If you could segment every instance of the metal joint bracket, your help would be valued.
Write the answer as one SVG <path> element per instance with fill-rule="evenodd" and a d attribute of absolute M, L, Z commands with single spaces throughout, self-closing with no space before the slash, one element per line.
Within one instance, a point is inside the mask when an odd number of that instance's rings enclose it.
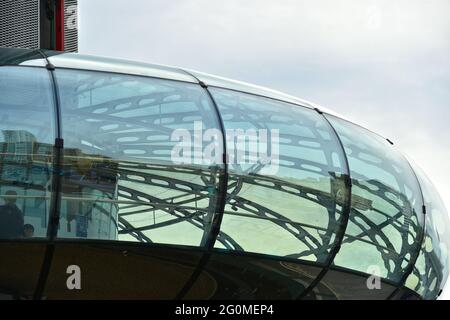
<path fill-rule="evenodd" d="M 322 114 L 323 114 L 323 110 L 322 112 L 319 108 L 315 107 L 314 109 L 317 113 Z"/>
<path fill-rule="evenodd" d="M 64 139 L 58 138 L 55 139 L 55 143 L 54 147 L 59 149 L 63 149 L 64 147 Z"/>
<path fill-rule="evenodd" d="M 52 215 L 50 218 L 52 224 L 56 226 L 59 224 L 60 219 L 59 215 Z"/>
<path fill-rule="evenodd" d="M 350 188 L 353 186 L 352 180 L 350 176 L 347 175 L 346 179 L 345 180 L 346 186 Z"/>

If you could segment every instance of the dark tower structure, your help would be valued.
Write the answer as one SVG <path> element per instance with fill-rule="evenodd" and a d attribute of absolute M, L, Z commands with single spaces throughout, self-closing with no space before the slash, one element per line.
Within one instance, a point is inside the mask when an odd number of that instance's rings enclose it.
<path fill-rule="evenodd" d="M 78 52 L 78 0 L 2 0 L 0 3 L 0 46 L 17 48 L 38 49 L 48 49 L 61 51 Z"/>

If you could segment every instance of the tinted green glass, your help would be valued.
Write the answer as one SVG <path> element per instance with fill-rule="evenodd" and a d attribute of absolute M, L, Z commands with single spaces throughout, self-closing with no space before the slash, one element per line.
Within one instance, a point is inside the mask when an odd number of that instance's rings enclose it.
<path fill-rule="evenodd" d="M 48 71 L 44 69 L 17 67 L 0 67 L 0 202 L 0 238 L 26 238 L 45 237 L 47 233 L 47 226 L 50 203 L 52 174 L 53 146 L 55 139 L 55 128 L 53 119 L 54 109 L 54 100 Z"/>
<path fill-rule="evenodd" d="M 209 88 L 219 108 L 227 132 L 227 151 L 229 159 L 229 177 L 227 201 L 220 234 L 215 244 L 216 248 L 220 248 L 273 255 L 322 262 L 327 261 L 330 251 L 336 244 L 336 234 L 344 222 L 343 215 L 347 199 L 345 159 L 332 129 L 321 115 L 312 110 L 298 106 L 252 95 L 214 88 Z"/>
<path fill-rule="evenodd" d="M 336 265 L 380 276 L 395 281 L 399 281 L 403 275 L 406 267 L 419 250 L 423 221 L 421 192 L 416 178 L 408 162 L 393 146 L 384 139 L 369 131 L 342 119 L 326 115 L 337 132 L 343 144 L 348 159 L 352 181 L 352 207 L 349 221 L 342 247 L 334 261 Z"/>
<path fill-rule="evenodd" d="M 199 85 L 144 77 L 96 72 L 68 70 L 60 70 L 55 71 L 61 100 L 62 133 L 64 138 L 64 172 L 62 184 L 61 224 L 58 234 L 59 238 L 84 238 L 150 242 L 199 246 L 205 242 L 217 204 L 217 190 L 221 168 L 220 164 L 209 166 L 195 163 L 193 154 L 187 158 L 193 162 L 182 165 L 173 162 L 172 153 L 178 142 L 171 137 L 175 130 L 180 129 L 194 137 L 195 121 L 201 121 L 205 129 L 217 127 L 217 120 L 208 96 Z"/>
<path fill-rule="evenodd" d="M 426 299 L 433 299 L 437 298 L 439 291 L 443 288 L 448 276 L 449 270 L 450 228 L 449 230 L 450 223 L 446 209 L 436 189 L 421 169 L 414 165 L 414 170 L 419 180 L 423 193 L 427 212 L 425 223 L 425 234 L 420 253 L 413 272 L 408 278 L 406 285 L 417 292 Z"/>

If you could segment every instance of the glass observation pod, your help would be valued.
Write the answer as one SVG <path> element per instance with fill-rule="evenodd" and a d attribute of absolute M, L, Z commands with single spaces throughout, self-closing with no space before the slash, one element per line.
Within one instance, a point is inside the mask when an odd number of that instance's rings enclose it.
<path fill-rule="evenodd" d="M 1 48 L 0 53 L 0 256 L 0 299 L 106 299 L 110 298 L 181 299 L 437 299 L 448 277 L 449 222 L 445 208 L 432 184 L 418 168 L 398 152 L 390 141 L 316 105 L 275 91 L 189 70 L 122 60 L 66 53 Z"/>

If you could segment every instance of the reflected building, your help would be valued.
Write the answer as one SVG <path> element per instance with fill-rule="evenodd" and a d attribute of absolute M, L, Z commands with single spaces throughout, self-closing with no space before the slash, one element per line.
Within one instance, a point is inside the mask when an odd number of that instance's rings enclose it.
<path fill-rule="evenodd" d="M 436 299 L 447 280 L 449 238 L 447 213 L 431 182 L 386 139 L 328 110 L 297 98 L 264 88 L 188 70 L 129 61 L 66 53 L 12 49 L 0 49 L 0 67 L 1 171 L 0 195 L 4 198 L 8 190 L 16 191 L 18 204 L 27 222 L 37 228 L 33 239 L 6 239 L 0 243 L 0 253 L 5 261 L 0 269 L 0 290 L 6 295 L 17 298 L 54 299 L 108 298 L 195 299 Z M 229 130 L 253 132 L 277 130 L 278 136 L 277 171 L 265 170 L 273 163 L 249 153 L 256 161 L 246 163 L 232 161 L 239 143 L 227 134 Z M 173 162 L 173 151 L 181 143 L 173 137 L 177 129 L 196 139 L 196 125 L 200 121 L 204 129 L 221 133 L 215 151 L 218 161 L 207 163 L 196 160 L 195 156 L 206 152 L 207 144 L 189 152 L 186 163 Z M 67 290 L 65 269 L 74 263 L 83 269 L 83 290 Z M 381 282 L 375 288 L 370 284 L 375 275 Z M 8 165 L 11 169 L 7 176 L 3 172 Z"/>
<path fill-rule="evenodd" d="M 24 130 L 2 130 L 3 138 L 3 154 L 5 154 L 5 158 L 2 160 L 6 161 L 25 162 L 32 160 L 26 157 L 32 157 L 33 153 L 34 145 L 36 141 L 33 135 L 28 132 Z"/>

